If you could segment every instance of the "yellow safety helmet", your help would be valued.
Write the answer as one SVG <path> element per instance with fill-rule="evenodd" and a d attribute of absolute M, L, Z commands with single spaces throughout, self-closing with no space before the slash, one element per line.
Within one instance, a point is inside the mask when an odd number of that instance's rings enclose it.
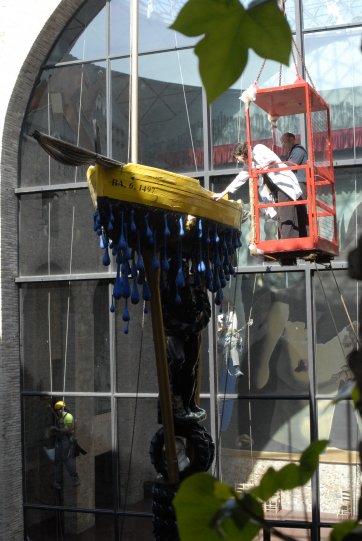
<path fill-rule="evenodd" d="M 66 407 L 66 405 L 64 401 L 59 401 L 54 404 L 54 410 L 56 410 L 56 411 Z"/>

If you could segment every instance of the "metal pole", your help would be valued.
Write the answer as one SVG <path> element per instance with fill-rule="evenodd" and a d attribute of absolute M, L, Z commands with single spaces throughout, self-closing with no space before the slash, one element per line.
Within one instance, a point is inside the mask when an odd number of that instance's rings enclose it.
<path fill-rule="evenodd" d="M 130 128 L 131 146 L 131 163 L 138 163 L 138 21 L 139 15 L 138 4 L 138 0 L 131 0 L 131 10 L 130 14 L 131 24 L 131 48 L 130 52 L 131 60 L 130 87 L 130 104 L 131 122 Z"/>
<path fill-rule="evenodd" d="M 150 304 L 152 321 L 153 337 L 156 361 L 159 390 L 159 397 L 162 420 L 164 431 L 164 439 L 168 478 L 169 483 L 177 485 L 179 481 L 179 472 L 176 452 L 175 435 L 169 378 L 167 357 L 166 344 L 162 313 L 162 308 L 159 283 L 160 281 L 160 270 L 152 269 L 152 253 L 148 250 L 144 255 L 144 260 L 147 279 L 151 290 L 151 299 Z"/>

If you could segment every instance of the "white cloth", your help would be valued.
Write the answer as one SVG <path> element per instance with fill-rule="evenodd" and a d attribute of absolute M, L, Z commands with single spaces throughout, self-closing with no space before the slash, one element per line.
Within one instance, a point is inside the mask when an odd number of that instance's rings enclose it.
<path fill-rule="evenodd" d="M 264 145 L 258 143 L 253 149 L 252 153 L 253 161 L 252 167 L 256 169 L 264 169 L 278 167 L 282 171 L 268 173 L 270 180 L 281 190 L 293 200 L 295 201 L 303 194 L 296 176 L 293 172 L 289 170 L 283 171 L 282 169 L 287 167 L 274 152 Z M 234 179 L 228 187 L 228 192 L 233 193 L 239 188 L 245 184 L 249 177 L 248 170 L 242 170 Z M 265 204 L 275 202 L 272 195 L 264 183 L 261 174 L 258 177 L 258 188 L 261 199 Z M 277 214 L 275 208 L 269 207 L 264 209 L 265 217 L 274 219 Z"/>
<path fill-rule="evenodd" d="M 278 167 L 281 171 L 268 173 L 270 180 L 281 190 L 294 201 L 295 201 L 303 194 L 296 176 L 292 171 L 288 170 L 283 171 L 283 168 L 287 167 L 274 152 L 264 145 L 258 143 L 253 149 L 252 153 L 254 162 L 253 167 L 265 169 L 270 168 Z"/>
<path fill-rule="evenodd" d="M 271 193 L 267 187 L 264 183 L 261 175 L 258 175 L 258 186 L 259 194 L 263 203 L 267 204 L 268 203 L 272 204 L 275 202 Z M 249 174 L 247 170 L 243 170 L 233 180 L 228 187 L 228 192 L 233 193 L 239 188 L 244 185 L 249 178 Z M 276 210 L 272 207 L 268 207 L 264 209 L 260 209 L 266 218 L 275 219 L 277 214 Z"/>

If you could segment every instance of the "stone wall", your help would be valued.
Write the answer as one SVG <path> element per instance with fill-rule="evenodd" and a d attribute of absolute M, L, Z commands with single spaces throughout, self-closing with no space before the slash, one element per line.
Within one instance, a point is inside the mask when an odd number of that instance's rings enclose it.
<path fill-rule="evenodd" d="M 21 378 L 19 306 L 18 289 L 14 281 L 18 273 L 17 248 L 18 244 L 17 211 L 17 199 L 14 191 L 17 186 L 19 140 L 23 118 L 37 75 L 52 45 L 67 22 L 84 0 L 39 0 L 35 2 L 6 0 L 1 3 L 0 12 L 0 64 L 2 76 L 0 102 L 0 134 L 2 134 L 0 152 L 0 266 L 1 270 L 0 279 L 0 480 L 0 539 L 10 541 L 23 540 L 23 514 L 21 434 Z"/>

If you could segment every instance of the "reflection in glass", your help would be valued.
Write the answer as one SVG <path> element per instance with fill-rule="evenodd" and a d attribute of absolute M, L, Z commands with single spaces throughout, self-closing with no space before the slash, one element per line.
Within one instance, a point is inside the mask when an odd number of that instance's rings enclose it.
<path fill-rule="evenodd" d="M 195 37 L 188 37 L 169 28 L 175 20 L 178 13 L 185 3 L 185 0 L 154 0 L 152 1 L 144 0 L 139 1 L 139 51 L 142 52 L 191 46 L 199 40 L 201 36 Z"/>
<path fill-rule="evenodd" d="M 246 140 L 246 133 L 244 104 L 239 98 L 242 92 L 255 81 L 263 64 L 263 60 L 250 50 L 248 63 L 241 77 L 225 93 L 212 103 L 211 107 L 212 123 L 213 169 L 235 167 L 235 159 L 231 156 L 232 149 L 235 144 Z M 296 73 L 293 63 L 288 68 L 272 61 L 267 61 L 262 70 L 258 83 L 261 88 L 279 86 L 280 77 L 283 84 L 290 84 L 296 80 Z M 265 114 L 258 108 L 251 107 L 251 126 L 255 142 L 266 143 L 271 139 L 271 126 Z M 297 117 L 280 118 L 278 125 L 280 132 L 289 131 L 300 133 L 299 121 Z"/>
<path fill-rule="evenodd" d="M 353 168 L 341 168 L 335 169 L 336 202 L 339 243 L 339 254 L 338 259 L 346 262 L 349 252 L 356 247 L 360 233 L 361 227 L 362 199 L 361 170 L 360 166 Z"/>
<path fill-rule="evenodd" d="M 112 157 L 127 164 L 130 160 L 129 133 L 129 91 L 130 63 L 129 59 L 120 59 L 112 61 L 111 66 L 112 102 Z"/>
<path fill-rule="evenodd" d="M 110 3 L 110 55 L 128 55 L 130 48 L 130 4 L 129 0 L 112 0 Z"/>
<path fill-rule="evenodd" d="M 74 541 L 91 541 L 97 539 L 105 539 L 108 541 L 115 541 L 114 526 L 114 519 L 111 515 L 96 513 L 76 513 L 66 512 L 58 510 L 50 511 L 42 509 L 25 509 L 25 538 L 32 540 L 43 541 L 47 541 L 51 539 L 57 539 L 57 535 L 61 535 L 64 539 L 68 539 Z"/>
<path fill-rule="evenodd" d="M 118 431 L 119 463 L 120 507 L 121 511 L 129 510 L 143 512 L 151 511 L 152 501 L 150 487 L 154 481 L 157 474 L 150 460 L 149 451 L 151 440 L 160 427 L 157 421 L 157 398 L 150 399 L 120 398 L 118 402 Z"/>
<path fill-rule="evenodd" d="M 119 519 L 119 524 L 118 528 L 121 533 L 120 539 L 127 541 L 131 541 L 132 539 L 136 539 L 139 541 L 154 541 L 155 538 L 153 532 L 153 521 L 152 517 L 137 516 L 137 517 L 128 516 L 122 517 L 122 515 Z"/>
<path fill-rule="evenodd" d="M 319 472 L 320 498 L 321 519 L 325 521 L 338 522 L 356 517 L 358 501 L 360 493 L 359 473 L 360 469 L 358 451 L 358 445 L 361 435 L 357 426 L 357 412 L 353 411 L 353 406 L 347 402 L 341 402 L 337 405 L 330 435 L 329 445 L 325 453 L 320 457 Z M 319 426 L 323 426 L 326 409 L 333 407 L 330 401 L 318 401 L 318 408 Z M 323 438 L 324 434 L 319 434 L 319 439 Z M 338 409 L 345 410 L 337 412 Z"/>
<path fill-rule="evenodd" d="M 82 190 L 51 192 L 45 192 L 21 196 L 21 208 L 22 218 L 20 228 L 20 275 L 41 275 L 83 273 L 108 270 L 102 265 L 103 253 L 99 247 L 99 238 L 93 230 L 93 215 L 94 211 L 88 190 Z"/>
<path fill-rule="evenodd" d="M 62 33 L 51 53 L 47 61 L 48 64 L 52 64 L 75 60 L 85 60 L 93 58 L 104 58 L 106 54 L 106 15 L 105 0 L 88 0 L 85 4 L 76 14 L 71 20 Z"/>
<path fill-rule="evenodd" d="M 278 411 L 278 402 L 282 402 L 286 410 L 295 411 L 294 400 L 277 399 L 253 400 L 239 399 L 229 400 L 232 410 L 232 414 L 229 425 L 225 431 L 221 432 L 221 459 L 223 481 L 230 484 L 237 489 L 245 490 L 259 484 L 261 479 L 270 466 L 277 470 L 290 463 L 299 461 L 300 456 L 298 448 L 300 444 L 298 432 L 302 430 L 309 434 L 309 414 L 308 401 L 299 401 L 299 408 L 306 413 L 302 426 L 298 415 L 289 415 L 284 424 L 281 418 L 279 428 L 273 433 L 276 427 L 273 423 L 273 415 Z M 309 483 L 303 488 L 285 492 L 276 495 L 279 500 L 273 514 L 292 520 L 305 518 L 306 513 L 311 511 L 311 488 Z M 269 516 L 272 507 L 264 509 Z M 219 411 L 222 411 L 222 399 L 220 399 Z"/>
<path fill-rule="evenodd" d="M 362 4 L 361 0 L 340 0 L 328 1 L 328 0 L 317 2 L 314 0 L 303 0 L 303 25 L 305 29 L 342 25 L 351 24 L 349 23 L 358 24 L 362 23 Z"/>
<path fill-rule="evenodd" d="M 115 335 L 116 345 L 117 373 L 117 391 L 122 393 L 127 392 L 158 392 L 158 387 L 156 373 L 156 363 L 154 349 L 152 329 L 151 313 L 144 314 L 142 301 L 137 305 L 129 305 L 130 318 L 128 334 L 124 334 L 125 323 L 122 319 L 124 305 L 120 301 L 116 303 L 116 309 L 115 313 L 116 319 L 116 331 Z"/>
<path fill-rule="evenodd" d="M 40 81 L 35 89 L 25 116 L 21 152 L 21 185 L 26 186 L 59 184 L 86 180 L 86 167 L 77 168 L 61 164 L 50 157 L 31 136 L 35 129 L 52 136 L 93 151 L 95 142 L 94 135 L 93 120 L 97 121 L 100 133 L 101 150 L 106 154 L 106 116 L 107 112 L 105 64 L 98 64 L 82 64 L 57 68 L 43 71 Z"/>
<path fill-rule="evenodd" d="M 334 159 L 353 158 L 357 149 L 357 155 L 361 155 L 362 151 L 362 68 L 360 60 L 360 28 L 342 30 L 336 30 L 305 35 L 305 62 L 314 84 L 320 94 L 330 106 L 331 114 L 332 140 Z"/>
<path fill-rule="evenodd" d="M 316 341 L 315 350 L 317 386 L 319 394 L 332 396 L 336 395 L 341 387 L 353 378 L 348 366 L 347 356 L 357 345 L 358 312 L 359 292 L 358 284 L 349 277 L 347 270 L 333 271 L 327 270 L 322 272 L 317 271 L 315 277 L 315 290 L 314 295 L 316 306 Z M 330 424 L 333 416 L 334 407 L 329 408 Z"/>
<path fill-rule="evenodd" d="M 203 134 L 202 111 L 202 90 L 197 67 L 197 60 L 191 49 L 182 51 L 140 56 L 139 61 L 139 106 L 140 124 L 139 161 L 144 164 L 174 171 L 193 171 L 203 166 Z"/>
<path fill-rule="evenodd" d="M 111 412 L 97 415 L 95 408 L 95 399 L 91 397 L 65 397 L 66 408 L 73 416 L 75 420 L 75 431 L 74 435 L 79 445 L 86 453 L 73 458 L 74 466 L 81 482 L 78 486 L 74 486 L 63 461 L 59 464 L 58 455 L 54 453 L 57 443 L 50 427 L 55 426 L 55 419 L 51 407 L 51 397 L 23 397 L 24 438 L 25 497 L 27 503 L 51 505 L 59 505 L 62 500 L 63 505 L 85 508 L 113 508 L 113 487 L 111 429 Z M 55 485 L 55 479 L 59 466 L 61 470 L 61 480 L 60 487 Z M 55 401 L 64 397 L 54 397 Z M 89 526 L 95 525 L 93 521 Z"/>
<path fill-rule="evenodd" d="M 70 285 L 65 283 L 29 284 L 22 286 L 23 330 L 23 351 L 24 365 L 23 380 L 24 390 L 53 392 L 86 391 L 101 391 L 106 392 L 110 389 L 108 301 L 108 287 L 106 283 L 88 282 L 74 282 Z M 95 332 L 99 333 L 95 339 Z"/>

